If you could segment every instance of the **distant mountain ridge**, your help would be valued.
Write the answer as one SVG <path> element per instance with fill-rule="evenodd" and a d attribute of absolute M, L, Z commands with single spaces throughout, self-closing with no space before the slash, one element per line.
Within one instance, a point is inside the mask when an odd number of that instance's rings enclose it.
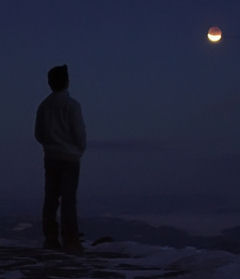
<path fill-rule="evenodd" d="M 223 250 L 239 254 L 240 250 L 239 227 L 232 228 L 224 230 L 221 234 L 213 236 L 192 235 L 183 230 L 168 226 L 162 226 L 154 227 L 143 222 L 130 220 L 130 221 L 119 218 L 101 217 L 94 217 L 90 218 L 84 218 L 80 220 L 80 226 L 81 230 L 84 234 L 86 239 L 93 240 L 103 236 L 111 236 L 116 241 L 133 241 L 145 244 L 173 247 L 178 249 L 191 246 L 199 249 L 218 250 Z M 1 244 L 1 239 L 15 239 L 24 241 L 28 240 L 37 241 L 40 243 L 42 238 L 41 225 L 39 220 L 24 220 L 24 224 L 20 223 L 22 216 L 11 221 L 2 219 L 0 225 L 0 246 Z"/>

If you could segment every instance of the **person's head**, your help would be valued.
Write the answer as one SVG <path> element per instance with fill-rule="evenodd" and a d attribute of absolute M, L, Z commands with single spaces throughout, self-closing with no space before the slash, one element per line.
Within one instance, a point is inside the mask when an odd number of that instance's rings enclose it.
<path fill-rule="evenodd" d="M 55 92 L 61 91 L 67 89 L 69 85 L 68 69 L 66 64 L 61 66 L 57 66 L 49 70 L 48 75 L 48 83 L 51 89 Z"/>

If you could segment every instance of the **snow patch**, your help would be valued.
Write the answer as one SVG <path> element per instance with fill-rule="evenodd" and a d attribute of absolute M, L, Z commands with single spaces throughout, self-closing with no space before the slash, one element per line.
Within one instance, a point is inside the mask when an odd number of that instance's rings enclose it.
<path fill-rule="evenodd" d="M 23 276 L 22 272 L 21 272 L 17 270 L 18 271 L 12 271 L 6 272 L 0 276 L 4 276 L 1 278 L 8 279 L 22 279 L 23 277 Z"/>
<path fill-rule="evenodd" d="M 12 231 L 22 231 L 33 227 L 34 226 L 30 223 L 20 223 L 12 229 L 14 230 Z"/>

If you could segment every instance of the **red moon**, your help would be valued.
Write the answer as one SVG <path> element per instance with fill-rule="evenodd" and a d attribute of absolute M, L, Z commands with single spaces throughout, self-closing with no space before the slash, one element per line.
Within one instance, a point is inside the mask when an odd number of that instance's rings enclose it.
<path fill-rule="evenodd" d="M 215 26 L 211 27 L 208 31 L 208 39 L 213 42 L 217 42 L 221 40 L 222 36 L 222 32 L 220 28 Z"/>

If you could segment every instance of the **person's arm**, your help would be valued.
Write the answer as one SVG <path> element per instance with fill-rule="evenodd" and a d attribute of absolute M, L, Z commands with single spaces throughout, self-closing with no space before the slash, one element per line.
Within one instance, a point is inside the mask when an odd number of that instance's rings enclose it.
<path fill-rule="evenodd" d="M 80 104 L 77 102 L 75 102 L 71 105 L 70 110 L 70 127 L 72 134 L 74 143 L 79 147 L 82 153 L 85 151 L 86 147 L 86 132 L 85 125 Z"/>

